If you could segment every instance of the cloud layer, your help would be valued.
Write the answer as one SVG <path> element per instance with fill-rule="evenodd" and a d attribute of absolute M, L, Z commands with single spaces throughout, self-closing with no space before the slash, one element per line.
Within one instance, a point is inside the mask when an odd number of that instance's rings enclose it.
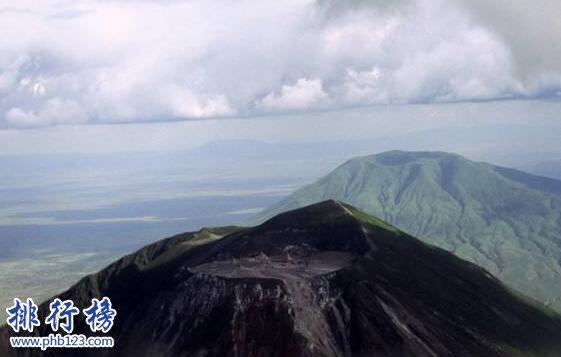
<path fill-rule="evenodd" d="M 265 2 L 260 0 L 112 1 L 80 0 L 64 2 L 57 0 L 4 0 L 0 17 L 0 127 L 33 127 L 75 123 L 146 121 L 260 115 L 392 103 L 413 103 L 488 100 L 549 95 L 557 96 L 561 86 L 561 68 L 555 56 L 561 52 L 557 42 L 561 29 L 554 20 L 530 33 L 524 24 L 540 14 L 528 10 L 525 1 L 500 1 L 494 6 L 479 0 L 461 0 L 341 1 L 286 0 L 281 2 Z M 551 13 L 561 7 L 551 0 L 548 4 Z"/>

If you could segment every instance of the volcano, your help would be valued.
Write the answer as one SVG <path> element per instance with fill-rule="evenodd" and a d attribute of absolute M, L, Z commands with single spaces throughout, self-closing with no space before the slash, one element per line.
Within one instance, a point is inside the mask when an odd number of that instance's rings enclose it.
<path fill-rule="evenodd" d="M 92 298 L 110 297 L 118 314 L 113 327 L 107 334 L 115 338 L 115 347 L 108 349 L 81 349 L 79 355 L 92 356 L 527 356 L 561 356 L 561 319 L 557 314 L 508 288 L 485 270 L 446 251 L 424 243 L 388 223 L 337 201 L 330 200 L 277 215 L 259 226 L 250 228 L 224 227 L 183 234 L 157 242 L 119 260 L 98 273 L 84 278 L 58 297 L 73 300 L 79 308 L 88 307 Z M 0 332 L 0 350 L 4 355 L 45 356 L 75 355 L 78 351 L 70 349 L 11 349 L 7 338 L 16 334 L 4 326 Z M 92 335 L 84 321 L 76 320 L 77 333 Z M 40 337 L 51 333 L 44 325 L 33 333 Z M 48 307 L 48 301 L 40 306 L 39 315 L 44 320 Z"/>

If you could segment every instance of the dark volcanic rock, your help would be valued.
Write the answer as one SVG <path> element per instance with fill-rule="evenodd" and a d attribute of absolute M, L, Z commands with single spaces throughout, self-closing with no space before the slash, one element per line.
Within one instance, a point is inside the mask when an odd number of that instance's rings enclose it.
<path fill-rule="evenodd" d="M 561 321 L 557 315 L 511 291 L 484 270 L 440 249 L 428 245 L 375 218 L 335 201 L 329 201 L 282 214 L 257 227 L 244 229 L 224 228 L 185 234 L 156 243 L 120 260 L 97 274 L 86 277 L 61 296 L 75 301 L 79 307 L 87 306 L 92 297 L 110 296 L 118 313 L 114 328 L 108 333 L 116 339 L 114 349 L 48 350 L 43 355 L 149 356 L 522 356 L 561 356 Z M 1 331 L 0 350 L 9 355 L 40 355 L 38 350 L 13 350 L 6 346 L 10 332 L 5 326 Z M 83 321 L 77 321 L 78 333 L 90 335 Z M 42 305 L 40 317 L 45 317 L 47 305 Z M 48 335 L 49 331 L 44 327 L 36 335 Z"/>

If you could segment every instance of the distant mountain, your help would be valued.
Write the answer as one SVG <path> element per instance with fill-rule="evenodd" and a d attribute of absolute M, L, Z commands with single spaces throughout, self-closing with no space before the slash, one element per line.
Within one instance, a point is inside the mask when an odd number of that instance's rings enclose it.
<path fill-rule="evenodd" d="M 561 181 L 529 174 L 516 170 L 468 160 L 458 155 L 441 152 L 413 152 L 391 151 L 376 155 L 356 158 L 347 162 L 316 182 L 297 191 L 293 194 L 260 214 L 255 221 L 261 221 L 279 213 L 328 199 L 342 200 L 379 217 L 430 243 L 455 253 L 461 257 L 484 267 L 513 287 L 561 311 Z"/>
<path fill-rule="evenodd" d="M 241 229 L 232 228 L 210 229 L 181 235 L 158 242 L 120 260 L 98 273 L 83 279 L 60 297 L 73 300 L 81 308 L 88 305 L 91 298 L 110 297 L 117 312 L 115 324 L 109 334 L 115 338 L 114 349 L 81 349 L 79 355 L 130 356 L 486 356 L 561 356 L 561 319 L 558 315 L 510 290 L 484 270 L 445 251 L 423 243 L 383 221 L 338 202 L 329 201 L 282 214 L 257 227 Z M 8 337 L 12 332 L 5 327 L 0 332 L 0 351 L 9 356 L 41 354 L 39 350 L 14 350 L 7 346 Z M 49 356 L 76 355 L 74 349 L 50 349 L 43 354 Z M 77 333 L 89 334 L 83 321 L 76 321 Z M 34 334 L 48 335 L 48 329 L 44 326 Z M 45 316 L 47 304 L 40 306 L 40 316 Z"/>
<path fill-rule="evenodd" d="M 561 179 L 561 160 L 547 160 L 549 161 L 540 162 L 524 166 L 525 171 L 531 172 L 537 174 L 553 178 Z"/>

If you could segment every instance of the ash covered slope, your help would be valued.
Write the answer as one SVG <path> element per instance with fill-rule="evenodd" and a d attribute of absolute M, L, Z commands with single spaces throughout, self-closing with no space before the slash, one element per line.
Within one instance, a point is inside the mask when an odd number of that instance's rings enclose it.
<path fill-rule="evenodd" d="M 257 227 L 238 230 L 219 239 L 227 230 L 188 234 L 157 243 L 121 260 L 97 274 L 87 277 L 61 296 L 83 305 L 93 297 L 109 296 L 118 312 L 116 324 L 110 333 L 116 340 L 116 348 L 103 351 L 106 356 L 482 356 L 517 356 L 522 355 L 561 356 L 561 321 L 557 315 L 529 302 L 511 291 L 482 269 L 438 248 L 427 245 L 378 219 L 336 201 L 328 201 L 279 215 Z M 80 352 L 99 356 L 101 351 L 85 350 Z M 69 351 L 46 351 L 57 356 Z M 5 347 L 7 333 L 4 329 L 2 341 Z"/>
<path fill-rule="evenodd" d="M 261 214 L 255 221 L 259 222 L 280 213 L 329 199 L 340 200 L 378 217 L 429 243 L 452 252 L 460 257 L 483 267 L 514 288 L 561 311 L 561 181 L 529 174 L 515 170 L 472 161 L 455 154 L 440 152 L 417 152 L 392 151 L 384 153 L 352 159 L 314 183 L 301 189 Z"/>

